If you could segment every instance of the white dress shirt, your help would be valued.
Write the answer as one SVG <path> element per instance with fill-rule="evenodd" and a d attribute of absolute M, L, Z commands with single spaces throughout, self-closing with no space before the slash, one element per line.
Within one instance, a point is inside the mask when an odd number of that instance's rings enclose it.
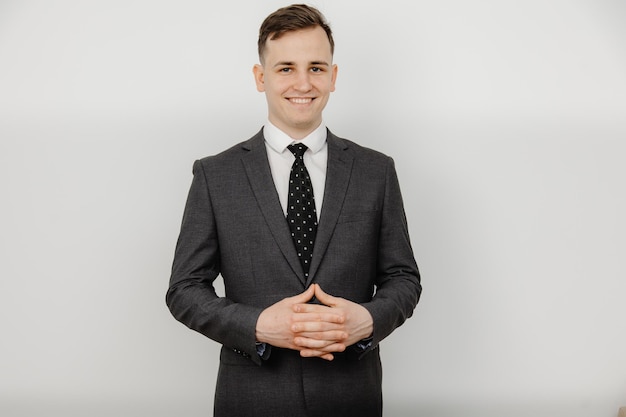
<path fill-rule="evenodd" d="M 269 163 L 274 183 L 283 211 L 286 217 L 289 186 L 289 180 L 291 168 L 295 158 L 287 147 L 292 144 L 298 142 L 302 143 L 308 147 L 304 155 L 304 162 L 310 176 L 313 190 L 318 221 L 320 217 L 325 186 L 328 152 L 326 140 L 327 132 L 326 125 L 322 122 L 319 127 L 301 140 L 295 140 L 268 121 L 263 130 Z"/>

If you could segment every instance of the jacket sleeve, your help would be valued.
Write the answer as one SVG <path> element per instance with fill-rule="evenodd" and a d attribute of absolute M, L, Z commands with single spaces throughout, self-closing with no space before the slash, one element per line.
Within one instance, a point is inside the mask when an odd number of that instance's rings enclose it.
<path fill-rule="evenodd" d="M 412 315 L 413 311 L 419 300 L 422 290 L 420 276 L 410 243 L 408 228 L 402 198 L 393 160 L 389 157 L 386 172 L 385 191 L 382 212 L 379 239 L 377 268 L 376 291 L 372 300 L 362 305 L 372 314 L 374 328 L 370 350 L 376 347 L 380 341 L 386 337 Z"/>
<path fill-rule="evenodd" d="M 218 296 L 213 283 L 220 273 L 220 250 L 216 224 L 207 180 L 202 161 L 195 161 L 193 169 L 193 179 L 187 200 L 175 253 L 166 301 L 168 307 L 175 318 L 190 328 L 218 342 L 260 365 L 262 361 L 256 351 L 255 334 L 257 321 L 262 309 L 234 302 L 225 297 Z"/>

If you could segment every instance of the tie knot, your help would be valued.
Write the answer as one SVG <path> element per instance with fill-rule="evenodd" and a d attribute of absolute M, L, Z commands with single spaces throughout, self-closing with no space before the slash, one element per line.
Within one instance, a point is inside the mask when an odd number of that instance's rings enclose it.
<path fill-rule="evenodd" d="M 301 143 L 294 143 L 296 144 L 289 145 L 288 148 L 293 155 L 297 158 L 302 158 L 306 150 L 308 149 L 307 146 Z"/>

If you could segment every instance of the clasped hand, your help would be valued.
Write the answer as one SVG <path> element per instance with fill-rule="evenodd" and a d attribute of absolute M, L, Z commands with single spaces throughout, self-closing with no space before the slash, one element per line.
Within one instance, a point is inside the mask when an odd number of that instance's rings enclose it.
<path fill-rule="evenodd" d="M 318 284 L 313 284 L 304 292 L 295 296 L 286 298 L 274 304 L 263 311 L 257 320 L 256 334 L 257 340 L 274 346 L 298 350 L 302 357 L 319 357 L 330 361 L 334 358 L 333 353 L 342 352 L 349 346 L 371 335 L 373 330 L 373 320 L 367 309 L 360 305 L 351 301 L 325 293 Z M 314 296 L 323 304 L 307 304 Z"/>

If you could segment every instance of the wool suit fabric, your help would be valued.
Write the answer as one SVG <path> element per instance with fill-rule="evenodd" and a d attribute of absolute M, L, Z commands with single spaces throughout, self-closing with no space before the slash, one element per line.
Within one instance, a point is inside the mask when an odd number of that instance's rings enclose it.
<path fill-rule="evenodd" d="M 420 276 L 411 248 L 401 194 L 392 158 L 327 132 L 328 158 L 326 186 L 309 275 L 305 278 L 272 178 L 262 130 L 255 136 L 219 154 L 196 161 L 177 246 L 166 301 L 174 317 L 192 329 L 222 344 L 214 405 L 214 417 L 377 417 L 382 415 L 382 373 L 378 343 L 411 316 L 421 294 Z M 374 325 L 372 345 L 363 352 L 352 345 L 329 362 L 318 358 L 301 358 L 297 351 L 269 346 L 263 359 L 257 353 L 255 335 L 257 319 L 264 309 L 283 299 L 302 292 L 315 282 L 327 293 L 362 304 L 372 316 Z M 213 283 L 219 274 L 223 277 L 225 297 L 216 295 Z"/>

